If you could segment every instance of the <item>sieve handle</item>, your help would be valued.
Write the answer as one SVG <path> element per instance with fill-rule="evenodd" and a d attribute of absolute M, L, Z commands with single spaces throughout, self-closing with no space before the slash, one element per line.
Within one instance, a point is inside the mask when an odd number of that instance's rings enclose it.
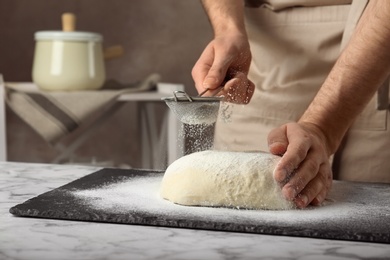
<path fill-rule="evenodd" d="M 203 92 L 202 92 L 197 96 L 199 97 L 203 96 L 203 93 L 204 95 L 207 91 L 211 91 L 210 90 L 214 92 L 211 96 L 214 96 L 220 91 L 218 90 L 224 87 L 223 85 L 215 89 L 206 88 Z"/>
<path fill-rule="evenodd" d="M 186 92 L 178 90 L 177 90 L 173 92 L 174 98 L 175 101 L 178 102 L 178 96 L 176 95 L 180 94 L 184 96 L 186 98 L 191 102 L 193 102 L 193 100 Z"/>
<path fill-rule="evenodd" d="M 208 91 L 209 91 L 209 88 L 206 88 L 205 90 L 198 95 L 200 97 Z"/>

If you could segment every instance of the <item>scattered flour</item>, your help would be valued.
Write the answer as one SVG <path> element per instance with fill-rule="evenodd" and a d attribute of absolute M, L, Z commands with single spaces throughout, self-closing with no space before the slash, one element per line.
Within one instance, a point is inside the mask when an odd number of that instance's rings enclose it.
<path fill-rule="evenodd" d="M 213 147 L 214 139 L 214 127 L 207 125 L 194 125 L 182 124 L 179 134 L 181 139 L 186 140 L 186 146 L 183 150 L 185 154 L 189 154 L 195 152 L 207 150 L 211 149 Z"/>
<path fill-rule="evenodd" d="M 353 202 L 341 202 L 329 200 L 324 203 L 321 207 L 310 207 L 300 210 L 296 209 L 279 211 L 277 210 L 251 210 L 224 208 L 185 206 L 177 205 L 165 200 L 159 196 L 161 182 L 163 174 L 152 177 L 139 177 L 126 179 L 121 182 L 104 186 L 100 188 L 96 189 L 73 191 L 72 195 L 78 198 L 87 208 L 97 209 L 119 214 L 128 214 L 132 212 L 142 212 L 161 216 L 161 218 L 170 218 L 203 220 L 214 222 L 224 222 L 243 223 L 257 225 L 277 224 L 282 226 L 290 224 L 298 224 L 303 226 L 308 225 L 320 225 L 324 226 L 333 221 L 342 220 L 348 221 L 352 218 L 358 216 L 370 215 L 374 213 L 373 209 L 367 206 L 366 211 L 362 211 L 361 206 Z M 334 194 L 334 197 L 342 197 L 342 194 Z"/>
<path fill-rule="evenodd" d="M 228 102 L 224 102 L 222 101 L 220 105 L 219 114 L 218 120 L 222 121 L 225 123 L 229 123 L 233 120 L 231 118 L 233 113 L 233 109 L 232 106 L 234 105 Z"/>

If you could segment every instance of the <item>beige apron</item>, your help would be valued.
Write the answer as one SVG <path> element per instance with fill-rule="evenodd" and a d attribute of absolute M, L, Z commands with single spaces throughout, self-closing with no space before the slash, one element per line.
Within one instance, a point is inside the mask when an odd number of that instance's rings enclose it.
<path fill-rule="evenodd" d="M 246 8 L 246 24 L 253 56 L 249 77 L 256 84 L 256 90 L 249 105 L 224 105 L 223 109 L 231 113 L 229 120 L 220 118 L 216 124 L 214 145 L 216 149 L 242 151 L 255 150 L 268 151 L 267 138 L 269 132 L 274 128 L 291 121 L 297 121 L 310 103 L 330 71 L 340 52 L 348 40 L 367 2 L 366 0 L 355 0 L 353 4 L 348 4 L 344 1 L 326 0 L 319 1 L 311 0 L 291 1 L 276 0 L 267 2 L 260 8 Z M 336 178 L 346 180 L 390 182 L 390 148 L 390 133 L 386 126 L 388 115 L 388 110 L 378 110 L 377 97 L 374 97 L 365 110 L 359 117 L 348 133 L 334 160 L 334 172 Z M 313 1 L 319 6 L 311 6 Z"/>

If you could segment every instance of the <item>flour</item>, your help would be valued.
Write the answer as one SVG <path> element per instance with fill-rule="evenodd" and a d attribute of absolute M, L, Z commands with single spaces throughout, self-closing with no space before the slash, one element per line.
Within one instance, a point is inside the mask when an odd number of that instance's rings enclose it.
<path fill-rule="evenodd" d="M 186 140 L 186 147 L 181 147 L 186 155 L 187 154 L 213 149 L 214 143 L 214 127 L 215 119 L 211 120 L 206 123 L 200 123 L 202 120 L 199 121 L 198 115 L 190 113 L 187 113 L 186 117 L 189 117 L 184 121 L 191 121 L 191 124 L 183 123 L 179 132 L 179 138 L 182 140 Z M 231 118 L 233 113 L 232 104 L 228 102 L 221 101 L 219 107 L 218 117 L 218 121 L 225 123 L 230 123 L 232 119 Z"/>
<path fill-rule="evenodd" d="M 186 108 L 181 108 L 186 111 L 184 112 L 186 113 L 182 113 L 180 120 L 184 123 L 191 125 L 209 125 L 213 124 L 217 120 L 219 104 L 218 102 L 205 102 L 204 104 L 196 102 L 193 104 L 186 105 Z"/>
<path fill-rule="evenodd" d="M 179 110 L 180 103 L 176 105 L 177 112 L 180 116 L 180 121 L 186 124 L 193 125 L 210 125 L 214 123 L 218 120 L 221 120 L 226 123 L 231 122 L 232 108 L 232 104 L 228 102 L 221 101 L 219 102 L 206 102 L 200 105 L 197 101 L 193 104 L 190 103 L 185 105 L 187 107 L 180 108 L 182 110 L 179 114 Z"/>
<path fill-rule="evenodd" d="M 191 125 L 209 125 L 213 124 L 217 120 L 220 103 L 220 100 L 214 101 L 204 101 L 182 102 L 166 102 L 169 107 L 175 114 L 179 120 L 183 123 Z"/>
<path fill-rule="evenodd" d="M 146 211 L 152 213 L 168 214 L 169 213 L 190 213 L 182 208 L 163 199 L 159 195 L 161 180 L 162 176 L 158 176 L 156 177 L 141 177 L 125 180 L 119 183 L 109 185 L 94 189 L 75 191 L 71 192 L 72 195 L 82 200 L 83 204 L 94 209 L 108 211 L 114 213 L 122 213 L 124 214 L 135 211 Z M 200 207 L 198 210 L 202 211 Z"/>
<path fill-rule="evenodd" d="M 390 197 L 389 186 L 384 184 L 372 184 L 334 181 L 332 188 L 325 201 L 321 206 L 310 206 L 304 209 L 274 210 L 253 210 L 232 208 L 214 207 L 181 206 L 165 200 L 159 196 L 163 174 L 154 172 L 129 170 L 128 177 L 122 175 L 111 174 L 107 169 L 107 182 L 95 188 L 82 190 L 66 189 L 69 201 L 75 204 L 75 210 L 81 209 L 81 215 L 91 216 L 100 221 L 121 223 L 204 229 L 281 235 L 302 236 L 336 239 L 389 242 L 390 218 Z M 86 179 L 84 184 L 78 187 L 89 187 L 88 183 L 90 179 Z M 95 179 L 94 183 L 99 183 L 99 179 Z M 74 215 L 73 211 L 70 216 Z"/>
<path fill-rule="evenodd" d="M 271 210 L 251 210 L 227 208 L 198 207 L 177 205 L 163 199 L 159 195 L 162 175 L 158 175 L 153 177 L 140 177 L 125 179 L 121 182 L 104 186 L 96 189 L 74 191 L 70 193 L 79 199 L 83 204 L 87 208 L 95 209 L 117 214 L 128 214 L 134 212 L 143 212 L 152 215 L 156 215 L 162 218 L 192 219 L 203 220 L 213 222 L 229 222 L 238 223 L 245 222 L 246 224 L 263 225 L 278 223 L 282 226 L 289 224 L 301 224 L 303 228 L 306 225 L 326 225 L 338 219 L 348 221 L 355 216 L 361 216 L 373 214 L 373 211 L 368 207 L 366 212 L 362 212 L 361 207 L 357 206 L 353 202 L 332 200 L 328 200 L 320 207 L 311 207 L 304 209 L 296 209 L 279 211 Z M 342 186 L 339 186 L 340 193 L 333 194 L 333 197 L 343 197 Z"/>
<path fill-rule="evenodd" d="M 186 140 L 186 146 L 183 150 L 185 154 L 189 154 L 195 152 L 207 150 L 213 148 L 214 138 L 214 127 L 207 125 L 193 125 L 183 124 L 179 132 L 180 138 Z"/>
<path fill-rule="evenodd" d="M 232 120 L 231 118 L 233 114 L 233 104 L 228 102 L 221 102 L 219 111 L 219 115 L 218 120 L 224 122 L 224 123 L 228 123 L 232 122 Z"/>

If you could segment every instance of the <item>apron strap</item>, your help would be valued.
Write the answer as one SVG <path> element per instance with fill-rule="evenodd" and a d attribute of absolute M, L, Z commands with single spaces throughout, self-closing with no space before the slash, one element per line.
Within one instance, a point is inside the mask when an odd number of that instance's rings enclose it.
<path fill-rule="evenodd" d="M 377 92 L 377 110 L 386 110 L 390 108 L 389 99 L 390 80 L 389 77 L 388 77 L 386 81 L 380 86 Z"/>
<path fill-rule="evenodd" d="M 347 21 L 345 29 L 343 35 L 341 45 L 341 50 L 343 50 L 347 44 L 352 35 L 355 28 L 361 16 L 369 1 L 370 0 L 353 0 L 351 6 L 350 12 Z M 389 95 L 390 81 L 388 77 L 387 79 L 379 88 L 377 92 L 377 110 L 385 110 L 389 109 Z"/>

